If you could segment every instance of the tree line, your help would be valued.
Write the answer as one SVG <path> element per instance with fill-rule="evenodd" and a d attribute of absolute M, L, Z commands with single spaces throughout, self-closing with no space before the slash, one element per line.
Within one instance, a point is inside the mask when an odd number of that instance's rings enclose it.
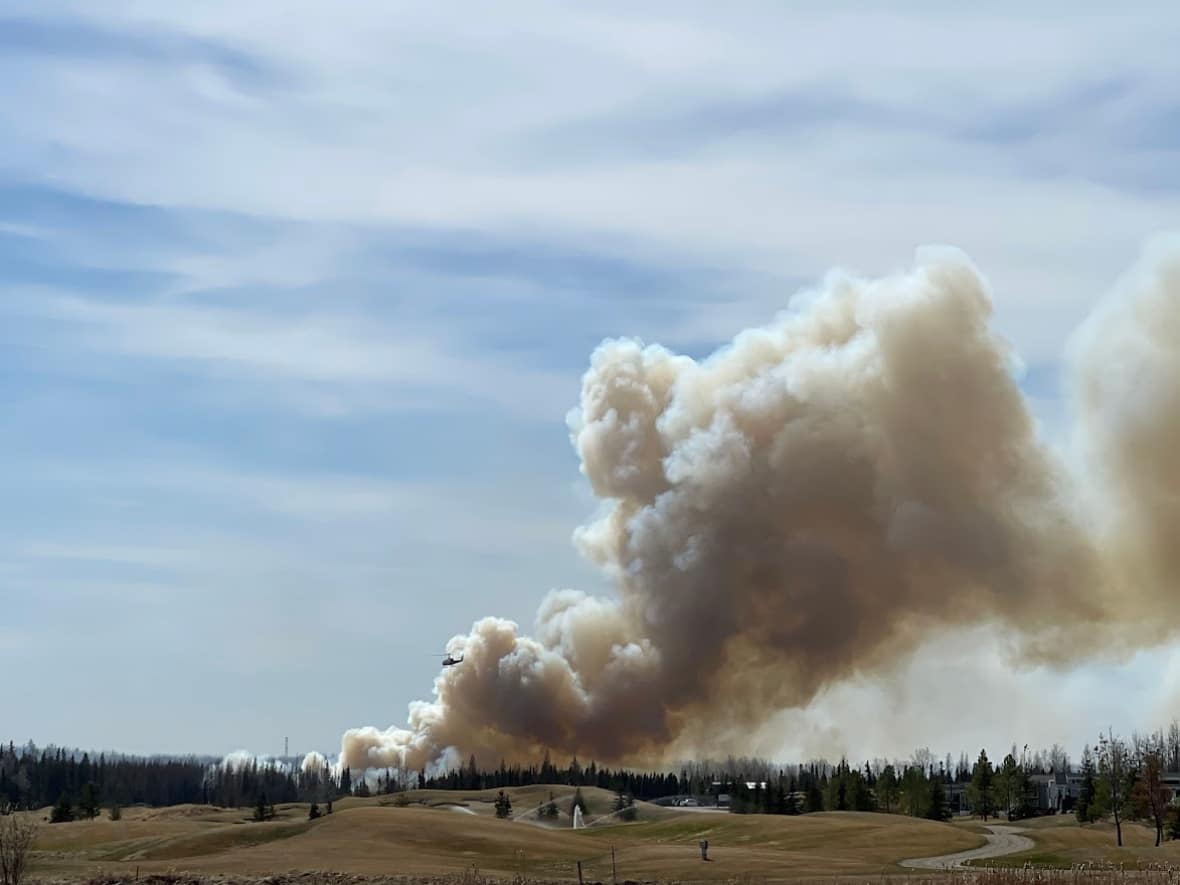
<path fill-rule="evenodd" d="M 311 802 L 313 818 L 340 797 L 406 792 L 413 789 L 498 790 L 535 785 L 597 787 L 617 794 L 616 811 L 634 816 L 634 799 L 672 804 L 682 800 L 719 802 L 724 793 L 731 812 L 743 814 L 802 814 L 840 810 L 893 813 L 943 821 L 966 809 L 984 819 L 998 817 L 1014 820 L 1049 811 L 1075 814 L 1082 823 L 1111 818 L 1121 846 L 1123 821 L 1136 820 L 1153 826 L 1157 841 L 1180 838 L 1180 806 L 1174 792 L 1180 768 L 1180 729 L 1175 722 L 1169 730 L 1123 739 L 1108 730 L 1075 766 L 1061 747 L 1035 751 L 1012 749 L 996 764 L 982 750 L 972 762 L 966 754 L 940 759 L 923 747 L 905 761 L 872 760 L 856 767 L 846 760 L 780 766 L 754 758 L 684 762 L 677 771 L 639 771 L 580 764 L 576 758 L 559 768 L 547 752 L 539 764 L 481 768 L 473 755 L 466 764 L 439 773 L 380 771 L 355 776 L 350 769 L 297 770 L 274 762 L 100 755 L 33 746 L 0 745 L 0 811 L 53 807 L 52 821 L 96 816 L 104 806 L 116 813 L 121 806 L 194 804 L 255 808 L 255 819 L 269 819 L 275 803 Z M 1045 809 L 1046 775 L 1065 775 L 1060 805 Z M 497 810 L 510 815 L 508 794 L 502 793 Z"/>
<path fill-rule="evenodd" d="M 0 746 L 0 813 L 51 807 L 51 822 L 97 817 L 105 807 L 117 816 L 121 808 L 134 805 L 158 807 L 185 804 L 199 804 L 237 808 L 288 802 L 329 802 L 350 791 L 341 789 L 340 781 L 326 771 L 293 771 L 274 762 L 215 760 L 200 757 L 152 758 L 100 754 L 92 758 L 89 753 L 57 748 L 39 748 L 30 742 L 20 748 L 12 742 Z"/>

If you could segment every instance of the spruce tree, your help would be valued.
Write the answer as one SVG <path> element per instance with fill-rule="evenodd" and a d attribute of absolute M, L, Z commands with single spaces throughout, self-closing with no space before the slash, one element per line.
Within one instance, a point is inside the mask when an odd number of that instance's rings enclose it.
<path fill-rule="evenodd" d="M 51 812 L 50 823 L 70 822 L 74 820 L 74 812 L 68 797 L 63 792 Z"/>
<path fill-rule="evenodd" d="M 1088 744 L 1084 749 L 1082 759 L 1082 780 L 1075 808 L 1075 815 L 1078 821 L 1083 824 L 1089 823 L 1097 819 L 1096 783 L 1095 778 L 1095 762 L 1090 748 Z"/>
<path fill-rule="evenodd" d="M 925 817 L 932 820 L 949 821 L 952 815 L 947 798 L 943 777 L 936 777 L 931 779 L 930 794 L 930 803 Z"/>
<path fill-rule="evenodd" d="M 993 815 L 995 804 L 994 772 L 985 750 L 981 750 L 980 755 L 974 767 L 969 792 L 972 804 L 977 814 L 985 821 Z"/>
<path fill-rule="evenodd" d="M 571 801 L 570 812 L 571 817 L 573 817 L 575 808 L 581 808 L 583 816 L 587 813 L 587 808 L 581 792 L 580 787 L 576 788 Z"/>
<path fill-rule="evenodd" d="M 556 819 L 559 815 L 559 810 L 555 800 L 554 794 L 550 790 L 548 803 L 540 810 L 540 816 L 551 819 Z"/>
<path fill-rule="evenodd" d="M 806 813 L 822 812 L 824 809 L 824 804 L 822 791 L 818 783 L 814 779 L 809 782 L 806 792 L 805 805 Z"/>
<path fill-rule="evenodd" d="M 505 819 L 511 816 L 511 810 L 512 808 L 510 798 L 503 790 L 500 790 L 494 805 L 497 818 Z"/>
<path fill-rule="evenodd" d="M 80 814 L 89 819 L 93 819 L 97 817 L 101 810 L 101 795 L 97 785 L 93 781 L 89 781 L 82 787 L 79 808 Z"/>
<path fill-rule="evenodd" d="M 891 813 L 894 803 L 898 800 L 899 786 L 895 769 L 893 765 L 886 765 L 877 781 L 877 796 L 879 805 L 883 805 L 886 813 Z"/>

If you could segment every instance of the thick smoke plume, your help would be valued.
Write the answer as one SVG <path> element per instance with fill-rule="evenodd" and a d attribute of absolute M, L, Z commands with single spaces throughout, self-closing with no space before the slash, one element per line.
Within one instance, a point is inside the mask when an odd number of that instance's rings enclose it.
<path fill-rule="evenodd" d="M 990 327 L 992 305 L 985 281 L 965 257 L 951 250 L 923 251 L 908 273 L 873 281 L 835 272 L 768 327 L 747 331 L 703 363 L 630 340 L 606 341 L 595 351 L 569 424 L 585 477 L 610 511 L 574 536 L 582 551 L 608 573 L 618 593 L 609 599 L 561 589 L 544 599 L 531 637 L 509 621 L 487 617 L 447 646 L 466 660 L 435 679 L 435 701 L 411 704 L 408 728 L 349 730 L 343 737 L 340 765 L 415 769 L 475 752 L 481 764 L 537 757 L 542 748 L 606 762 L 657 760 L 674 748 L 701 751 L 752 732 L 778 710 L 806 706 L 822 689 L 857 675 L 882 672 L 942 629 L 993 623 L 1003 626 L 1026 661 L 1067 665 L 1077 657 L 1163 639 L 1163 626 L 1180 614 L 1180 547 L 1172 538 L 1180 511 L 1180 250 L 1175 242 L 1154 247 L 1074 339 L 1069 357 L 1075 419 L 1072 450 L 1055 453 L 1042 442 L 1016 379 L 1017 360 Z"/>

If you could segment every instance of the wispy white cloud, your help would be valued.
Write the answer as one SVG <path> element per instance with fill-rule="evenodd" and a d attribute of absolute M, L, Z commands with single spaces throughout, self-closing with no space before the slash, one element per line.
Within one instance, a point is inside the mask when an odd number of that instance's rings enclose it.
<path fill-rule="evenodd" d="M 302 315 L 196 304 L 116 302 L 57 292 L 10 292 L 0 310 L 58 320 L 80 330 L 77 342 L 96 353 L 174 361 L 223 377 L 286 383 L 289 396 L 308 397 L 305 385 L 321 387 L 310 392 L 312 403 L 335 403 L 338 409 L 389 407 L 408 398 L 420 409 L 455 408 L 454 396 L 473 403 L 483 402 L 518 416 L 558 422 L 577 394 L 577 376 L 523 366 L 472 347 L 448 340 L 443 329 L 382 327 L 369 320 L 325 311 Z"/>
<path fill-rule="evenodd" d="M 528 555 L 540 545 L 573 553 L 570 533 L 586 502 L 580 484 L 548 490 L 544 479 L 513 476 L 514 494 L 508 494 L 495 476 L 467 482 L 460 478 L 391 480 L 381 476 L 311 473 L 284 474 L 205 463 L 97 460 L 81 463 L 28 461 L 19 468 L 26 475 L 39 475 L 42 487 L 66 486 L 92 493 L 117 492 L 134 502 L 124 528 L 101 533 L 115 539 L 159 534 L 137 509 L 153 495 L 166 495 L 224 526 L 253 521 L 243 511 L 294 521 L 277 525 L 304 525 L 312 534 L 330 526 L 351 526 L 360 545 L 371 545 L 372 556 L 379 557 L 390 545 L 445 545 L 457 554 Z M 202 556 L 193 546 L 202 543 L 200 531 L 188 544 L 175 532 L 164 531 L 173 542 L 160 546 L 116 540 L 103 545 L 76 538 L 65 541 L 38 540 L 17 549 L 26 557 L 91 560 L 150 565 L 188 565 Z M 246 538 L 233 542 L 245 556 L 259 555 L 272 543 Z M 265 556 L 273 562 L 292 555 L 295 549 L 280 545 Z M 223 549 L 231 539 L 216 531 L 210 541 Z"/>

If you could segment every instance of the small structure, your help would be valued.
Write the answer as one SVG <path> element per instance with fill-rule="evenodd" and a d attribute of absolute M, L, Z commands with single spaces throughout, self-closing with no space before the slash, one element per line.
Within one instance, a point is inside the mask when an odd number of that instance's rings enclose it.
<path fill-rule="evenodd" d="M 572 825 L 574 829 L 584 828 L 584 825 L 582 811 L 580 806 L 574 806 L 573 821 Z"/>

